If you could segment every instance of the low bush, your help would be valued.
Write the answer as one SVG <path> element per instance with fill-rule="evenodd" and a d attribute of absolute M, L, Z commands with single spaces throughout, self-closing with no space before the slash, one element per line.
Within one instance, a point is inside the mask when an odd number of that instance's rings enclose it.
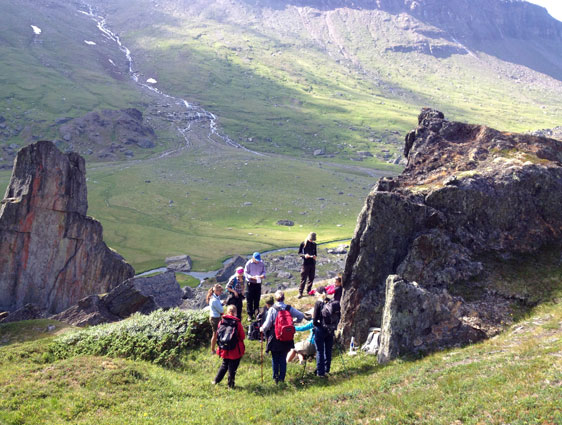
<path fill-rule="evenodd" d="M 54 357 L 60 359 L 84 354 L 95 355 L 103 355 L 149 361 L 165 366 L 171 367 L 179 364 L 181 354 L 189 348 L 197 347 L 210 339 L 211 331 L 207 313 L 200 311 L 182 311 L 178 309 L 172 309 L 167 311 L 159 310 L 149 315 L 144 315 L 137 313 L 122 321 L 114 323 L 100 325 L 65 334 L 54 340 L 49 349 Z"/>

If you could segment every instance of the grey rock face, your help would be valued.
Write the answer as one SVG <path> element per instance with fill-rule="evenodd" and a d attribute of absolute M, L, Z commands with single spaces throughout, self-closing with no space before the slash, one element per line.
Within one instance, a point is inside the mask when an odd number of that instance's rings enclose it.
<path fill-rule="evenodd" d="M 247 261 L 244 257 L 237 255 L 230 259 L 219 271 L 215 277 L 216 277 L 217 282 L 226 282 L 235 272 L 238 267 L 244 267 Z"/>
<path fill-rule="evenodd" d="M 443 347 L 471 343 L 487 337 L 485 333 L 464 324 L 462 320 L 462 300 L 456 300 L 445 292 L 434 293 L 421 287 L 417 284 L 406 281 L 397 275 L 390 275 L 386 281 L 385 304 L 383 313 L 380 346 L 378 353 L 378 359 L 380 363 L 385 363 L 401 355 L 418 352 L 432 351 Z"/>
<path fill-rule="evenodd" d="M 179 306 L 182 302 L 183 292 L 176 279 L 174 271 L 169 271 L 158 275 L 149 277 L 137 277 L 133 279 L 135 287 L 144 295 L 153 297 L 158 307 L 166 309 Z"/>
<path fill-rule="evenodd" d="M 162 274 L 150 277 L 140 277 L 127 280 L 105 295 L 93 295 L 82 299 L 77 304 L 62 312 L 52 317 L 52 319 L 62 321 L 77 326 L 96 325 L 101 323 L 114 322 L 125 318 L 136 312 L 147 314 L 157 309 L 162 308 L 166 309 L 181 306 L 183 293 L 176 280 L 174 272 L 167 272 Z"/>
<path fill-rule="evenodd" d="M 347 341 L 353 334 L 360 343 L 366 338 L 369 327 L 380 327 L 383 320 L 383 308 L 387 303 L 386 281 L 389 275 L 398 274 L 408 281 L 416 281 L 419 287 L 434 293 L 476 280 L 485 282 L 483 266 L 478 259 L 494 257 L 507 258 L 535 253 L 542 248 L 562 241 L 562 144 L 555 140 L 519 134 L 503 133 L 486 127 L 446 121 L 441 112 L 427 109 L 420 114 L 418 127 L 406 136 L 405 151 L 409 163 L 401 176 L 394 178 L 382 178 L 369 195 L 360 214 L 348 255 L 343 278 L 342 318 L 340 326 Z M 483 312 L 475 311 L 475 316 L 486 316 Z"/>
<path fill-rule="evenodd" d="M 102 227 L 99 222 L 85 215 L 88 208 L 84 159 L 76 153 L 63 154 L 51 142 L 41 141 L 21 149 L 16 159 L 10 183 L 0 209 L 0 234 L 2 242 L 0 249 L 0 310 L 16 310 L 31 302 L 51 314 L 62 311 L 87 295 L 106 292 L 134 275 L 134 270 L 121 256 L 107 247 L 103 240 Z"/>

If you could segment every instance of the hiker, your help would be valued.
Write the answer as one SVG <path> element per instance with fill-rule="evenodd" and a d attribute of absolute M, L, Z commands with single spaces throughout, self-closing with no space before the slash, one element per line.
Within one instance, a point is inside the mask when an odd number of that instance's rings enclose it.
<path fill-rule="evenodd" d="M 259 303 L 261 295 L 261 283 L 265 276 L 265 265 L 261 260 L 261 256 L 259 252 L 254 252 L 251 259 L 245 264 L 244 273 L 248 282 L 247 287 L 247 294 L 246 298 L 247 304 L 248 321 L 252 322 L 259 307 Z"/>
<path fill-rule="evenodd" d="M 313 321 L 311 321 L 304 325 L 295 327 L 296 332 L 300 332 L 309 330 L 310 332 L 308 339 L 296 343 L 294 348 L 290 350 L 287 356 L 287 363 L 288 363 L 298 358 L 300 364 L 304 364 L 306 358 L 315 356 L 316 352 L 314 333 L 313 325 Z"/>
<path fill-rule="evenodd" d="M 239 318 L 237 316 L 236 305 L 227 305 L 226 312 L 221 321 L 218 328 L 218 346 L 217 353 L 223 360 L 215 378 L 211 383 L 215 385 L 220 383 L 228 369 L 228 387 L 232 389 L 235 387 L 235 377 L 237 369 L 240 363 L 241 359 L 245 352 L 245 347 L 244 342 L 245 336 L 243 327 Z"/>
<path fill-rule="evenodd" d="M 248 328 L 248 340 L 261 340 L 262 335 L 260 333 L 260 328 L 264 323 L 267 315 L 267 311 L 273 306 L 274 300 L 272 296 L 269 296 L 265 301 L 265 305 L 260 309 L 255 321 L 251 322 Z"/>
<path fill-rule="evenodd" d="M 226 305 L 235 305 L 237 309 L 237 316 L 241 321 L 242 311 L 242 306 L 243 304 L 245 283 L 244 268 L 238 267 L 234 275 L 230 277 L 230 278 L 226 286 L 227 291 L 230 292 L 229 296 L 226 302 Z"/>
<path fill-rule="evenodd" d="M 313 282 L 315 277 L 315 267 L 317 255 L 316 234 L 317 233 L 311 232 L 305 241 L 300 244 L 298 254 L 303 260 L 301 271 L 301 280 L 299 288 L 299 293 L 298 297 L 299 299 L 303 297 L 303 292 L 305 288 L 307 280 L 308 278 L 308 284 L 306 290 L 307 295 L 312 289 Z"/>
<path fill-rule="evenodd" d="M 318 297 L 314 307 L 313 318 L 316 352 L 317 367 L 316 374 L 320 377 L 325 377 L 330 371 L 332 356 L 332 349 L 334 341 L 334 332 L 339 321 L 339 316 L 340 312 L 339 305 L 339 301 L 334 301 L 328 299 L 325 287 L 320 287 L 315 290 Z M 333 311 L 330 307 L 334 307 Z"/>
<path fill-rule="evenodd" d="M 277 383 L 284 382 L 286 371 L 286 358 L 288 353 L 294 346 L 294 342 L 293 338 L 295 329 L 293 323 L 293 317 L 298 322 L 302 321 L 304 314 L 298 310 L 284 303 L 284 292 L 279 290 L 274 294 L 275 304 L 268 311 L 265 323 L 261 326 L 260 331 L 265 334 L 267 341 L 266 352 L 271 352 L 272 358 L 273 379 Z"/>
<path fill-rule="evenodd" d="M 224 309 L 222 304 L 220 300 L 220 296 L 224 290 L 220 284 L 215 284 L 208 292 L 206 297 L 206 301 L 210 308 L 210 321 L 212 329 L 211 350 L 211 354 L 215 354 L 215 350 L 217 338 L 217 333 L 218 325 L 221 319 Z"/>
<path fill-rule="evenodd" d="M 333 299 L 339 302 L 341 302 L 342 293 L 343 291 L 342 283 L 342 279 L 340 276 L 336 276 L 334 280 L 334 285 L 335 287 Z"/>

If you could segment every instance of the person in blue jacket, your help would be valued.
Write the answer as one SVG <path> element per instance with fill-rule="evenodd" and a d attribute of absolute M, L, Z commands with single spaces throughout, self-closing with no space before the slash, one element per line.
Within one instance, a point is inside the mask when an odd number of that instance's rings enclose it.
<path fill-rule="evenodd" d="M 296 343 L 294 348 L 290 350 L 287 356 L 287 363 L 292 361 L 298 358 L 300 364 L 304 364 L 306 357 L 312 357 L 316 355 L 316 351 L 314 333 L 314 326 L 312 320 L 310 322 L 304 325 L 295 327 L 295 331 L 310 331 L 309 337 L 306 340 Z"/>

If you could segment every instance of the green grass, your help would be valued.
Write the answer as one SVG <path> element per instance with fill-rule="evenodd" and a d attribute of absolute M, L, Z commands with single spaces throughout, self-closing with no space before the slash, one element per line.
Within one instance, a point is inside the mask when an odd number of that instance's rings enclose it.
<path fill-rule="evenodd" d="M 186 286 L 193 288 L 197 287 L 200 283 L 199 279 L 193 277 L 189 275 L 186 275 L 182 273 L 176 273 L 176 279 L 178 283 L 182 288 Z"/>
<path fill-rule="evenodd" d="M 214 388 L 210 383 L 219 366 L 219 358 L 208 355 L 208 346 L 187 351 L 180 368 L 168 369 L 146 362 L 107 357 L 78 356 L 56 361 L 47 354 L 52 338 L 40 332 L 31 338 L 37 322 L 0 325 L 0 337 L 10 337 L 27 329 L 28 340 L 0 346 L 0 424 L 126 424 L 135 423 L 158 424 L 296 424 L 467 424 L 559 424 L 562 420 L 562 338 L 562 305 L 559 300 L 534 309 L 528 319 L 515 324 L 505 334 L 472 346 L 437 353 L 415 361 L 397 360 L 383 367 L 376 364 L 374 357 L 362 355 L 351 357 L 344 355 L 345 369 L 337 349 L 333 361 L 332 375 L 324 382 L 312 376 L 313 365 L 309 364 L 302 380 L 303 365 L 289 365 L 286 385 L 276 386 L 270 378 L 270 357 L 266 356 L 264 362 L 264 383 L 261 382 L 260 344 L 255 341 L 246 341 L 247 352 L 242 361 L 236 378 L 237 390 L 227 390 L 225 381 Z"/>

